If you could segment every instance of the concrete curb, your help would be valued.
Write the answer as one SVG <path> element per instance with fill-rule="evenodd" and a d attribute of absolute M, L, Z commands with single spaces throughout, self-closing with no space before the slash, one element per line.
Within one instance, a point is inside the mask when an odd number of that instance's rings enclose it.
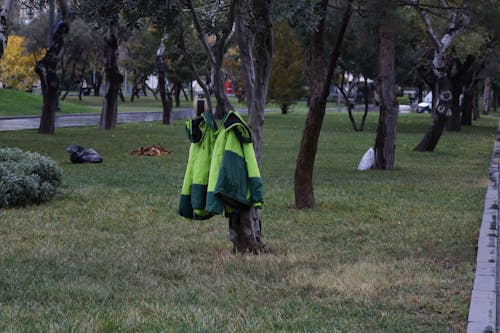
<path fill-rule="evenodd" d="M 489 169 L 489 180 L 485 200 L 483 213 L 478 242 L 478 250 L 476 262 L 476 269 L 470 304 L 467 329 L 467 333 L 493 333 L 497 331 L 497 306 L 500 296 L 496 294 L 499 289 L 500 279 L 497 277 L 500 273 L 497 267 L 499 256 L 498 250 L 499 244 L 498 240 L 499 218 L 499 170 L 500 148 L 499 136 L 497 131 L 497 140 L 494 146 Z"/>

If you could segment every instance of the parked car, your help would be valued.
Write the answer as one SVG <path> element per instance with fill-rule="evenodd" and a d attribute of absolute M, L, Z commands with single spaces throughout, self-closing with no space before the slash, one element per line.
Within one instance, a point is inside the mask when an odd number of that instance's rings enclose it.
<path fill-rule="evenodd" d="M 426 113 L 431 113 L 432 109 L 432 92 L 430 92 L 423 98 L 422 102 L 418 103 L 416 111 L 418 113 L 423 113 L 428 112 Z"/>

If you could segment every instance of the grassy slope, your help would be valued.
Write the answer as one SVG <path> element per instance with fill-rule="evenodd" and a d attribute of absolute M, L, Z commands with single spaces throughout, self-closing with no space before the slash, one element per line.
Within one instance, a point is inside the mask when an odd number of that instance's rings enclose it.
<path fill-rule="evenodd" d="M 186 161 L 188 146 L 181 121 L 169 128 L 156 123 L 121 125 L 113 132 L 89 128 L 57 129 L 54 136 L 37 135 L 34 131 L 0 132 L 0 146 L 15 146 L 49 155 L 58 161 L 65 171 L 65 185 L 56 199 L 44 205 L 0 211 L 0 331 L 148 331 L 330 332 L 431 332 L 464 331 L 473 276 L 476 241 L 473 236 L 480 223 L 483 199 L 487 182 L 489 158 L 494 140 L 496 121 L 485 117 L 460 133 L 445 133 L 435 153 L 417 153 L 412 150 L 431 121 L 427 115 L 400 115 L 395 172 L 357 172 L 356 167 L 365 150 L 373 144 L 376 116 L 370 115 L 365 133 L 352 133 L 346 114 L 327 113 L 315 165 L 315 189 L 317 208 L 298 212 L 293 207 L 293 171 L 305 114 L 300 111 L 284 116 L 272 114 L 266 116 L 265 143 L 262 170 L 266 194 L 263 222 L 264 239 L 273 251 L 263 256 L 234 256 L 229 253 L 227 222 L 220 216 L 204 222 L 188 222 L 175 214 Z M 71 142 L 94 148 L 105 157 L 102 165 L 72 165 L 64 149 Z M 131 157 L 127 153 L 138 146 L 159 143 L 175 152 L 164 158 Z"/>
<path fill-rule="evenodd" d="M 40 115 L 42 108 L 42 97 L 34 94 L 28 93 L 5 89 L 0 89 L 0 117 L 15 116 L 25 116 Z M 95 109 L 84 106 L 77 105 L 63 101 L 60 102 L 61 113 L 65 114 L 97 112 Z"/>
<path fill-rule="evenodd" d="M 0 89 L 0 117 L 27 116 L 40 116 L 42 107 L 42 97 L 38 95 L 6 89 Z M 61 112 L 57 114 L 94 113 L 100 113 L 103 97 L 101 96 L 83 96 L 81 102 L 77 96 L 68 95 L 65 100 L 60 102 Z M 119 101 L 118 112 L 124 112 L 151 111 L 162 111 L 161 101 L 157 100 L 152 96 L 143 96 L 131 103 L 128 97 L 125 102 Z M 174 107 L 174 109 L 192 108 L 192 102 L 181 98 L 179 107 Z M 235 108 L 243 108 L 244 106 L 236 102 L 236 98 L 230 98 Z M 214 99 L 213 105 L 216 104 Z"/>

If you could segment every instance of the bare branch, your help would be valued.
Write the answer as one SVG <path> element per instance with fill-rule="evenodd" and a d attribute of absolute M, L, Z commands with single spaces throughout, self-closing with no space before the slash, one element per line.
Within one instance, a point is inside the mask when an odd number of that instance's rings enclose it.
<path fill-rule="evenodd" d="M 426 30 L 429 36 L 437 49 L 440 49 L 442 46 L 441 42 L 433 28 L 431 24 L 430 18 L 427 12 L 422 9 L 419 5 L 419 0 L 411 0 L 417 13 L 421 16 L 425 24 L 426 28 Z"/>
<path fill-rule="evenodd" d="M 194 26 L 198 33 L 200 41 L 201 41 L 206 51 L 209 58 L 210 63 L 214 64 L 216 63 L 216 59 L 214 54 L 213 51 L 208 43 L 208 39 L 202 27 L 197 13 L 194 7 L 193 2 L 192 0 L 186 0 L 185 3 L 186 5 L 189 9 L 192 15 Z"/>

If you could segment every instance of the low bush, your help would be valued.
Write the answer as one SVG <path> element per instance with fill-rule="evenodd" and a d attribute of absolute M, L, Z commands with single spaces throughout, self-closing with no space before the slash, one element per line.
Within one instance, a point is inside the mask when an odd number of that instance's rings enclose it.
<path fill-rule="evenodd" d="M 55 194 L 57 189 L 62 182 L 62 169 L 58 166 L 56 162 L 49 158 L 33 152 L 25 152 L 18 148 L 2 148 L 0 151 L 0 208 L 33 204 L 44 202 L 52 198 Z"/>

